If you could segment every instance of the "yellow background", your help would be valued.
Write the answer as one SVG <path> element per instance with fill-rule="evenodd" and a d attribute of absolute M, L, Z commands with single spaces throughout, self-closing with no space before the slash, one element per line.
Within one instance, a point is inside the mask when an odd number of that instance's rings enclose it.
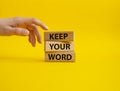
<path fill-rule="evenodd" d="M 17 16 L 28 17 L 35 17 L 39 19 L 45 23 L 50 27 L 49 31 L 66 31 L 73 30 L 75 33 L 75 41 L 76 63 L 58 63 L 56 62 L 52 63 L 48 62 L 44 62 L 44 40 L 41 45 L 39 44 L 34 48 L 30 45 L 28 41 L 28 37 L 10 36 L 12 37 L 0 37 L 0 91 L 120 91 L 120 1 L 118 0 L 0 0 L 0 17 L 5 18 Z M 44 30 L 41 29 L 42 38 L 43 36 Z"/>

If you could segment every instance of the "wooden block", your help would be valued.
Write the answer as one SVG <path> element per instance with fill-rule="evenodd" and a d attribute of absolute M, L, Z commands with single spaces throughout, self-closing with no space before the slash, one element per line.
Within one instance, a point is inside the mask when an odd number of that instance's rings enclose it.
<path fill-rule="evenodd" d="M 56 62 L 74 62 L 75 60 L 75 53 L 73 52 L 45 52 L 45 61 Z"/>
<path fill-rule="evenodd" d="M 74 41 L 74 33 L 71 31 L 67 32 L 45 32 L 44 35 L 44 41 Z"/>
<path fill-rule="evenodd" d="M 67 41 L 63 42 L 59 42 L 49 41 L 45 41 L 45 51 L 74 51 L 74 42 L 73 41 L 65 42 Z"/>

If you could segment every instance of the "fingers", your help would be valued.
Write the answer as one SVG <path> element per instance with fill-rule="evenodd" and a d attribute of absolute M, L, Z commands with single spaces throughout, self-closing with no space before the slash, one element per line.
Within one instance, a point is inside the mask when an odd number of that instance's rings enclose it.
<path fill-rule="evenodd" d="M 29 37 L 29 41 L 32 45 L 34 48 L 36 44 L 36 40 L 35 35 L 33 31 L 30 31 Z"/>
<path fill-rule="evenodd" d="M 12 35 L 14 35 L 25 36 L 29 35 L 29 30 L 22 28 L 8 28 L 9 34 Z"/>
<path fill-rule="evenodd" d="M 36 38 L 35 39 L 36 31 L 37 31 L 37 27 L 34 26 L 30 26 L 29 28 L 15 28 L 14 27 L 12 28 L 10 27 L 8 28 L 8 33 L 7 34 L 9 34 L 9 35 L 29 36 L 29 41 L 32 44 L 33 47 L 35 47 L 36 44 Z M 37 38 L 40 41 L 39 39 L 41 39 L 39 34 L 37 34 L 38 37 Z M 36 30 L 35 30 L 36 29 Z M 38 35 L 39 35 L 39 36 Z"/>
<path fill-rule="evenodd" d="M 37 27 L 37 26 L 32 24 L 32 25 L 27 26 L 27 30 L 28 28 L 30 32 L 29 39 L 30 42 L 34 47 L 36 43 L 36 37 L 37 39 L 37 40 L 40 44 L 42 41 L 41 40 L 41 36 Z"/>
<path fill-rule="evenodd" d="M 17 23 L 17 25 L 21 24 L 20 25 L 24 23 L 27 25 L 33 24 L 37 25 L 46 30 L 48 30 L 48 26 L 47 26 L 43 23 L 37 19 L 35 18 L 26 18 L 16 17 L 12 20 L 15 20 L 13 21 Z M 19 22 L 19 23 L 18 24 L 18 22 Z"/>
<path fill-rule="evenodd" d="M 40 43 L 42 43 L 42 39 L 39 31 L 37 27 L 38 26 L 31 24 L 33 25 L 30 25 L 31 28 L 33 32 L 36 36 L 37 37 L 37 41 Z"/>
<path fill-rule="evenodd" d="M 34 18 L 32 18 L 30 19 L 31 23 L 32 23 L 36 25 L 41 26 L 43 29 L 48 30 L 48 26 L 45 25 L 45 24 L 38 20 Z"/>
<path fill-rule="evenodd" d="M 33 18 L 26 18 L 17 17 L 13 18 L 13 25 L 10 26 L 14 29 L 11 30 L 13 30 L 13 34 L 20 35 L 29 35 L 29 41 L 32 45 L 33 46 L 37 45 L 36 44 L 36 37 L 37 39 L 37 40 L 40 44 L 42 41 L 41 36 L 39 31 L 37 27 L 38 26 L 39 26 L 45 30 L 48 30 L 48 26 L 47 26 L 43 23 L 37 19 Z M 19 27 L 21 28 L 16 28 Z"/>
<path fill-rule="evenodd" d="M 37 40 L 40 44 L 42 41 L 41 40 L 41 36 L 39 31 L 37 27 L 38 26 L 31 24 L 33 25 L 29 25 L 25 28 L 21 28 L 11 27 L 8 28 L 9 32 L 8 34 L 12 35 L 16 35 L 25 36 L 29 35 L 29 41 L 32 45 L 34 48 L 36 44 L 36 37 L 37 39 Z"/>

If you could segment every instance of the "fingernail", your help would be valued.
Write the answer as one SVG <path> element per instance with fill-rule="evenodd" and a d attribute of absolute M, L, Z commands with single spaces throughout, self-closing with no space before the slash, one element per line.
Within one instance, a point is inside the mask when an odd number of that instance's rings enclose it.
<path fill-rule="evenodd" d="M 40 39 L 39 41 L 40 45 L 42 42 Z"/>
<path fill-rule="evenodd" d="M 42 39 L 38 39 L 38 41 L 41 45 L 42 42 Z"/>
<path fill-rule="evenodd" d="M 33 44 L 31 45 L 34 47 L 37 45 Z"/>
<path fill-rule="evenodd" d="M 39 43 L 42 44 L 42 42 L 43 41 L 39 40 Z"/>
<path fill-rule="evenodd" d="M 29 35 L 29 31 L 26 31 L 25 29 L 24 34 L 25 35 Z"/>
<path fill-rule="evenodd" d="M 46 30 L 50 29 L 48 28 L 50 27 L 46 26 Z"/>

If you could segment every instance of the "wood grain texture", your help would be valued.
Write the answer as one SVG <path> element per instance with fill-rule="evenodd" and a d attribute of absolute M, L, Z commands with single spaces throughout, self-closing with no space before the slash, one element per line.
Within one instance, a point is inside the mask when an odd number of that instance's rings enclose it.
<path fill-rule="evenodd" d="M 74 41 L 74 32 L 70 31 L 66 31 L 68 32 L 44 32 L 44 41 Z"/>
<path fill-rule="evenodd" d="M 45 41 L 45 48 L 44 46 L 46 52 L 47 51 L 74 51 L 74 42 L 73 41 L 65 42 L 59 42 L 49 41 Z"/>
<path fill-rule="evenodd" d="M 75 52 L 45 52 L 45 61 L 52 62 L 75 62 Z"/>

